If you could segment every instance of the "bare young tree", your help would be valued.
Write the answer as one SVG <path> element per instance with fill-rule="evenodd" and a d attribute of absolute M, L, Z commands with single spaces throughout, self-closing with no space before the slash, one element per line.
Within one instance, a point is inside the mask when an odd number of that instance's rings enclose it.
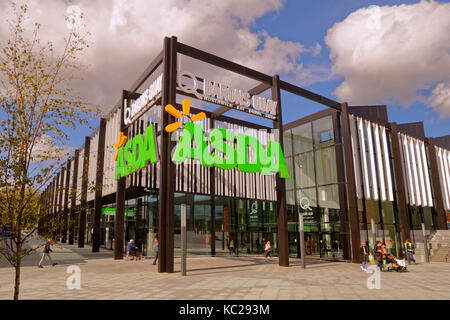
<path fill-rule="evenodd" d="M 67 158 L 62 152 L 64 143 L 68 139 L 67 132 L 79 125 L 89 125 L 90 119 L 98 114 L 99 109 L 84 102 L 71 88 L 71 81 L 84 67 L 79 60 L 88 46 L 88 32 L 84 31 L 83 14 L 75 12 L 65 18 L 69 28 L 61 50 L 57 50 L 51 42 L 41 43 L 39 36 L 40 24 L 35 23 L 32 30 L 26 30 L 26 21 L 28 17 L 27 6 L 11 3 L 13 21 L 9 21 L 10 39 L 0 45 L 0 229 L 9 229 L 9 235 L 1 241 L 0 252 L 15 269 L 14 299 L 19 299 L 21 260 L 31 252 L 25 245 L 38 226 L 38 222 L 43 219 L 44 210 L 41 206 L 40 194 L 56 171 Z M 58 228 L 54 220 L 50 227 Z"/>

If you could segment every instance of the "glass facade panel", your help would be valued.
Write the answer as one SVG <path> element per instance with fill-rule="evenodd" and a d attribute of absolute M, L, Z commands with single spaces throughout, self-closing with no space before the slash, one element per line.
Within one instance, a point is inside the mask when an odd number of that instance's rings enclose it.
<path fill-rule="evenodd" d="M 338 185 L 329 185 L 331 186 L 318 187 L 319 206 L 322 208 L 338 209 L 340 208 L 339 199 L 339 192 Z M 336 221 L 339 220 L 338 218 Z"/>
<path fill-rule="evenodd" d="M 375 200 L 367 200 L 366 198 L 365 202 L 366 206 L 366 220 L 368 225 L 369 223 L 369 230 L 370 228 L 371 219 L 374 219 L 375 223 L 379 224 L 380 222 L 379 206 L 379 202 Z"/>
<path fill-rule="evenodd" d="M 308 188 L 310 189 L 305 189 L 297 190 L 297 197 L 298 205 L 302 207 L 306 207 L 308 204 L 310 208 L 317 207 L 316 190 L 316 188 Z"/>
<path fill-rule="evenodd" d="M 301 125 L 292 129 L 293 138 L 294 144 L 294 153 L 296 154 L 310 151 L 313 149 L 312 132 L 311 127 L 311 123 L 308 123 Z"/>
<path fill-rule="evenodd" d="M 316 120 L 312 122 L 313 126 L 314 138 L 314 144 L 316 148 L 326 147 L 334 144 L 334 134 L 332 118 L 331 115 L 323 118 Z"/>
<path fill-rule="evenodd" d="M 382 204 L 382 216 L 383 224 L 395 224 L 395 222 L 394 203 L 392 202 L 384 201 L 380 204 Z"/>
<path fill-rule="evenodd" d="M 283 132 L 283 139 L 284 143 L 283 148 L 283 153 L 285 157 L 285 158 L 291 156 L 292 154 L 292 145 L 291 130 L 287 130 Z"/>
<path fill-rule="evenodd" d="M 315 173 L 313 156 L 313 152 L 308 152 L 303 154 L 295 156 L 295 178 L 297 188 L 301 188 L 310 187 L 315 185 Z"/>
<path fill-rule="evenodd" d="M 317 183 L 319 185 L 337 183 L 337 173 L 336 164 L 335 147 L 328 147 L 330 148 L 320 149 L 315 152 L 316 163 Z"/>

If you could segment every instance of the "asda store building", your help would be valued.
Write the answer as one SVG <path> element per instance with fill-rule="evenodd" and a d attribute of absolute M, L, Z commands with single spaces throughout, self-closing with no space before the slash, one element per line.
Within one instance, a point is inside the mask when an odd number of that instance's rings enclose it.
<path fill-rule="evenodd" d="M 282 266 L 289 266 L 289 255 L 297 255 L 299 242 L 298 221 L 299 213 L 303 214 L 307 256 L 342 260 L 359 261 L 359 241 L 384 240 L 395 255 L 404 240 L 420 241 L 422 222 L 430 233 L 437 229 L 446 229 L 450 206 L 450 136 L 426 139 L 422 123 L 403 124 L 389 123 L 385 106 L 352 106 L 334 101 L 281 80 L 181 43 L 173 37 L 164 39 L 162 50 L 130 88 L 122 91 L 122 98 L 106 119 L 100 119 L 99 127 L 69 159 L 42 194 L 40 207 L 48 214 L 40 223 L 41 233 L 56 220 L 62 222 L 56 236 L 64 242 L 82 247 L 89 243 L 95 253 L 102 247 L 113 249 L 116 259 L 122 259 L 126 242 L 133 238 L 144 255 L 151 255 L 154 237 L 158 237 L 160 249 L 159 272 L 173 272 L 174 258 L 180 254 L 181 208 L 186 208 L 187 248 L 190 255 L 249 255 L 262 253 L 264 242 L 270 240 Z M 281 92 L 317 102 L 319 112 L 293 122 L 282 119 Z"/>

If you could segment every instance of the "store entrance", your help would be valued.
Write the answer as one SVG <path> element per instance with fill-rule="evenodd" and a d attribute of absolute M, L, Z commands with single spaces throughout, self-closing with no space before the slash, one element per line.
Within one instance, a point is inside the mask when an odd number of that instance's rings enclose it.
<path fill-rule="evenodd" d="M 320 258 L 319 243 L 319 235 L 320 234 L 311 232 L 312 233 L 305 233 L 305 248 L 306 256 L 315 257 Z"/>

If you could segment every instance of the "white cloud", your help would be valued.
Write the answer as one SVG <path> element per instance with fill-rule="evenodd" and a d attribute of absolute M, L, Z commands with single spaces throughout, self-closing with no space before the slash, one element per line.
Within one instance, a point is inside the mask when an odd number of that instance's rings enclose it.
<path fill-rule="evenodd" d="M 43 35 L 54 40 L 60 39 L 67 30 L 63 16 L 69 8 L 79 7 L 85 15 L 87 28 L 92 34 L 91 38 L 92 44 L 84 57 L 84 62 L 90 65 L 89 70 L 76 85 L 79 92 L 93 103 L 101 103 L 105 105 L 105 109 L 109 109 L 119 100 L 122 89 L 128 89 L 162 48 L 164 36 L 177 36 L 179 41 L 194 46 L 269 74 L 284 74 L 302 79 L 308 77 L 308 73 L 298 61 L 301 54 L 308 51 L 299 43 L 283 41 L 262 31 L 255 33 L 250 30 L 252 23 L 258 18 L 270 12 L 280 10 L 284 0 L 198 0 L 194 1 L 182 0 L 116 0 L 112 1 L 90 0 L 80 0 L 64 1 L 58 0 L 34 1 L 24 1 L 29 4 L 32 22 L 37 21 L 42 23 Z M 9 14 L 7 10 L 1 10 L 0 22 Z M 0 31 L 0 43 L 4 40 L 6 34 Z M 0 0 L 1 5 L 5 8 L 7 0 Z"/>
<path fill-rule="evenodd" d="M 431 106 L 440 114 L 444 117 L 450 117 L 450 83 L 439 83 L 433 90 L 430 97 L 428 101 Z"/>
<path fill-rule="evenodd" d="M 53 138 L 49 136 L 44 134 L 37 139 L 34 145 L 31 153 L 31 157 L 33 162 L 47 161 L 56 161 L 56 162 L 64 160 L 75 151 L 75 148 L 69 145 L 59 146 L 55 145 L 55 142 Z"/>
<path fill-rule="evenodd" d="M 450 80 L 450 3 L 441 3 L 433 1 L 421 1 L 411 5 L 388 6 L 363 8 L 352 13 L 345 19 L 329 29 L 325 41 L 330 50 L 330 57 L 333 63 L 332 74 L 344 76 L 344 80 L 334 93 L 339 100 L 355 104 L 398 103 L 406 107 L 417 101 L 427 103 L 443 117 L 450 117 L 450 106 L 448 91 Z M 423 92 L 432 88 L 431 96 L 427 97 Z"/>

